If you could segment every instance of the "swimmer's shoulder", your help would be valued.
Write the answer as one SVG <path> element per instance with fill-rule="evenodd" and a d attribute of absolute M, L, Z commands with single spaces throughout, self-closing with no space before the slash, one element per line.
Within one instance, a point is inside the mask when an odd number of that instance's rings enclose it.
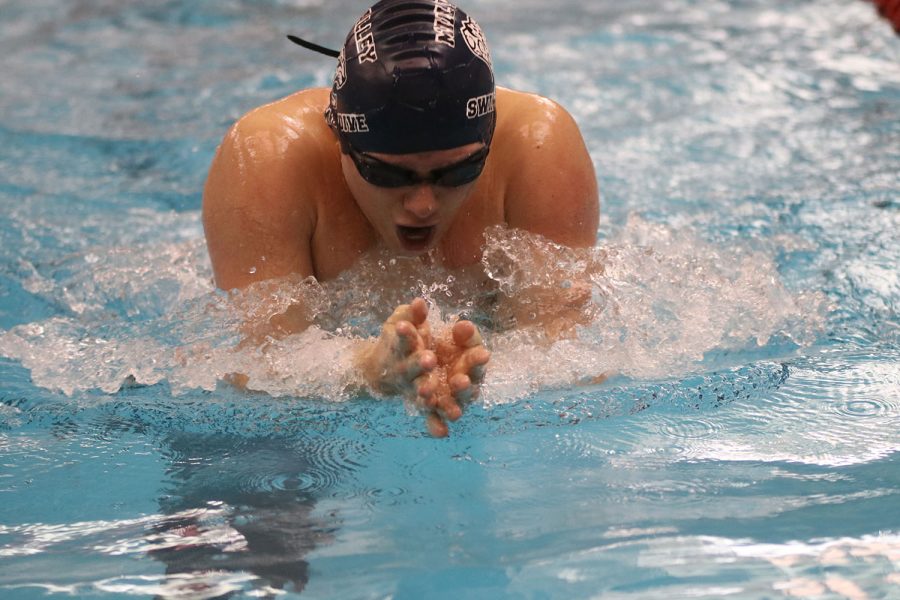
<path fill-rule="evenodd" d="M 316 88 L 294 93 L 286 97 L 253 109 L 237 120 L 228 131 L 218 149 L 210 171 L 210 180 L 238 178 L 254 180 L 258 186 L 282 190 L 282 196 L 294 203 L 298 201 L 307 203 L 320 192 L 325 193 L 339 175 L 339 153 L 337 139 L 328 127 L 323 114 L 328 100 L 328 89 Z"/>
<path fill-rule="evenodd" d="M 217 285 L 225 289 L 243 287 L 252 282 L 289 273 L 316 274 L 310 248 L 325 200 L 342 187 L 338 143 L 322 116 L 328 90 L 307 90 L 253 109 L 234 123 L 219 146 L 207 176 L 203 197 L 203 222 Z M 259 261 L 260 255 L 267 258 L 264 266 Z"/>
<path fill-rule="evenodd" d="M 333 142 L 335 138 L 325 122 L 324 111 L 327 105 L 329 91 L 325 88 L 314 88 L 299 91 L 278 100 L 262 105 L 251 110 L 237 120 L 226 135 L 225 141 L 236 140 L 255 140 L 260 143 L 269 142 L 280 142 L 279 150 L 285 150 L 284 142 L 302 140 L 307 146 L 311 141 L 315 147 L 316 142 L 327 143 Z"/>
<path fill-rule="evenodd" d="M 559 103 L 549 98 L 533 93 L 497 87 L 497 129 L 495 134 L 500 141 L 521 150 L 541 146 L 552 137 L 566 141 L 574 137 L 582 141 L 578 127 L 570 113 Z"/>
<path fill-rule="evenodd" d="M 313 89 L 302 91 L 251 110 L 236 121 L 226 134 L 216 153 L 209 171 L 204 189 L 204 218 L 216 218 L 222 215 L 239 215 L 242 223 L 258 223 L 268 229 L 276 227 L 296 232 L 297 237 L 309 236 L 318 217 L 318 207 L 342 185 L 338 143 L 325 121 L 323 113 L 328 97 L 328 89 Z"/>
<path fill-rule="evenodd" d="M 593 163 L 577 124 L 566 109 L 551 99 L 535 94 L 497 88 L 497 124 L 491 151 L 498 176 L 503 183 L 505 192 L 504 207 L 505 220 L 508 225 L 541 234 L 559 243 L 575 247 L 592 245 L 595 239 L 599 209 L 599 199 Z"/>

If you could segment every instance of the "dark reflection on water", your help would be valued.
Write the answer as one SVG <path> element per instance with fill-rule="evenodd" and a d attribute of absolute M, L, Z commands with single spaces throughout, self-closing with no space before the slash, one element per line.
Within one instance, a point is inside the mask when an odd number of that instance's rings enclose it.
<path fill-rule="evenodd" d="M 154 532 L 171 543 L 162 543 L 149 554 L 164 563 L 167 575 L 184 574 L 200 575 L 212 572 L 244 572 L 255 576 L 254 587 L 298 592 L 304 588 L 310 576 L 305 556 L 316 547 L 328 541 L 339 524 L 336 515 L 321 516 L 313 515 L 317 497 L 333 481 L 346 474 L 337 472 L 334 461 L 324 467 L 315 455 L 307 454 L 316 448 L 281 438 L 247 438 L 223 435 L 200 435 L 188 433 L 172 433 L 164 441 L 164 456 L 170 463 L 167 484 L 159 501 L 161 513 L 174 516 L 155 525 Z M 207 583 L 186 579 L 193 592 L 205 595 Z M 210 519 L 210 507 L 223 509 Z"/>

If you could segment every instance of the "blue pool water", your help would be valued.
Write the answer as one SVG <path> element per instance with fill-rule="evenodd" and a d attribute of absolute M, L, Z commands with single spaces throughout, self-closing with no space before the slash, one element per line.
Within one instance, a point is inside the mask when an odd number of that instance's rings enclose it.
<path fill-rule="evenodd" d="M 597 169 L 604 212 L 595 252 L 580 256 L 549 247 L 555 266 L 548 274 L 529 269 L 526 249 L 542 243 L 512 232 L 491 231 L 484 267 L 505 293 L 591 275 L 594 314 L 575 339 L 547 346 L 525 332 L 496 331 L 486 336 L 495 356 L 482 397 L 444 440 L 431 440 L 398 400 L 347 397 L 352 375 L 342 352 L 351 336 L 365 334 L 394 302 L 420 292 L 436 304 L 436 326 L 474 308 L 464 274 L 422 271 L 373 256 L 358 270 L 322 289 L 300 281 L 280 282 L 230 298 L 213 290 L 199 214 L 201 188 L 211 156 L 227 127 L 244 111 L 303 87 L 329 84 L 334 64 L 287 43 L 286 32 L 336 46 L 365 4 L 346 0 L 92 1 L 9 0 L 0 4 L 0 410 L 0 597 L 323 598 L 900 598 L 900 41 L 865 1 L 711 0 L 557 2 L 474 0 L 464 5 L 490 36 L 499 84 L 549 95 L 567 106 L 581 126 Z M 236 305 L 253 306 L 258 293 L 285 301 L 300 293 L 321 303 L 317 327 L 260 355 L 235 349 Z M 259 391 L 243 395 L 218 382 L 225 372 L 258 368 Z M 600 372 L 612 375 L 604 384 L 585 384 Z M 386 280 L 403 282 L 397 295 L 384 288 Z"/>

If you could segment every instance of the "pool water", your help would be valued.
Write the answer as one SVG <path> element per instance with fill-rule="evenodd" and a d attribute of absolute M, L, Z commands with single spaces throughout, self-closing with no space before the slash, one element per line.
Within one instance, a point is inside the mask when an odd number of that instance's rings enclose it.
<path fill-rule="evenodd" d="M 597 170 L 603 213 L 596 249 L 578 254 L 502 228 L 489 232 L 483 266 L 502 293 L 591 281 L 591 312 L 575 338 L 549 345 L 532 332 L 498 329 L 485 336 L 495 355 L 482 396 L 444 440 L 431 439 L 399 400 L 351 396 L 353 374 L 344 352 L 353 337 L 370 333 L 393 304 L 418 293 L 430 299 L 437 328 L 462 315 L 485 319 L 466 275 L 392 261 L 375 252 L 350 274 L 323 285 L 291 279 L 230 295 L 214 291 L 199 213 L 205 171 L 226 128 L 246 110 L 304 87 L 330 84 L 334 63 L 286 42 L 288 32 L 336 47 L 365 5 L 347 0 L 89 1 L 12 0 L 2 3 L 0 112 L 0 597 L 321 598 L 891 598 L 900 596 L 900 42 L 869 3 L 831 0 L 708 0 L 559 2 L 475 0 L 463 5 L 487 31 L 499 84 L 552 96 L 569 109 L 581 126 Z M 320 311 L 315 328 L 274 345 L 267 355 L 235 348 L 239 307 L 256 307 L 261 294 L 286 304 L 300 295 Z M 239 394 L 220 379 L 237 368 L 254 373 L 256 391 Z M 553 256 L 553 269 L 538 272 L 527 262 L 535 249 Z"/>

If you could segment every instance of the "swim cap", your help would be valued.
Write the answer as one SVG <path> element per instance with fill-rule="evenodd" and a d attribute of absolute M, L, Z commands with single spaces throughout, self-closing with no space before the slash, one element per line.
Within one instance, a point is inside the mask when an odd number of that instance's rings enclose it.
<path fill-rule="evenodd" d="M 495 87 L 489 50 L 481 28 L 464 12 L 446 0 L 382 0 L 366 11 L 351 30 L 341 51 L 325 118 L 338 137 L 345 152 L 349 145 L 358 151 L 398 154 L 448 149 L 476 142 L 490 144 L 495 124 Z"/>

